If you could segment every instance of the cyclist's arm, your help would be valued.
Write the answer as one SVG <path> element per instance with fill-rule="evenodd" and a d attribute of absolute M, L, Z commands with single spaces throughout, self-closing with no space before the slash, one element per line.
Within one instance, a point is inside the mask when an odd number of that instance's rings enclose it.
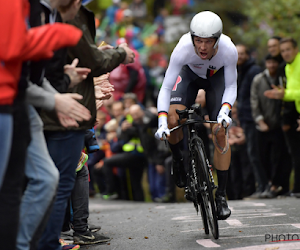
<path fill-rule="evenodd" d="M 224 66 L 225 87 L 225 88 L 222 100 L 222 108 L 225 112 L 228 115 L 236 99 L 237 95 L 237 68 L 236 68 L 238 56 L 236 48 L 234 47 L 229 50 L 230 55 L 226 58 L 226 63 Z"/>
<path fill-rule="evenodd" d="M 185 53 L 182 50 L 180 54 L 180 50 L 177 46 L 173 52 L 171 56 L 168 68 L 161 88 L 159 94 L 157 104 L 159 121 L 158 122 L 158 128 L 163 123 L 167 124 L 167 114 L 169 110 L 171 93 L 177 78 L 183 65 L 184 59 L 183 57 Z"/>

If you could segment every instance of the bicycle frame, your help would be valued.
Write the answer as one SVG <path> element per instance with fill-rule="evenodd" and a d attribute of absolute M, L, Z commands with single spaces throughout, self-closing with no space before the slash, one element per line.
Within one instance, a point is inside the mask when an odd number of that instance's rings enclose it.
<path fill-rule="evenodd" d="M 208 123 L 217 124 L 217 121 L 212 121 L 204 120 L 201 111 L 201 106 L 193 105 L 190 109 L 180 110 L 175 110 L 179 117 L 178 124 L 179 125 L 169 130 L 172 132 L 187 125 L 189 158 L 190 162 L 187 174 L 187 185 L 185 190 L 186 194 L 186 199 L 192 201 L 198 214 L 200 208 L 204 229 L 206 234 L 209 234 L 209 227 L 215 239 L 218 239 L 219 235 L 218 223 L 214 198 L 213 197 L 213 189 L 217 188 L 214 181 L 210 164 L 204 149 L 204 144 L 200 136 L 198 136 L 195 125 L 198 123 Z M 227 131 L 227 124 L 224 119 L 221 124 L 225 129 L 225 134 Z M 201 118 L 199 121 L 193 118 L 194 114 Z M 166 140 L 165 133 L 162 137 Z M 186 120 L 182 123 L 181 125 L 182 120 Z"/>
<path fill-rule="evenodd" d="M 219 123 L 216 121 L 204 120 L 202 117 L 201 112 L 201 105 L 198 106 L 194 105 L 190 109 L 180 110 L 182 111 L 176 110 L 179 116 L 179 120 L 178 121 L 179 125 L 171 129 L 170 128 L 170 133 L 185 126 L 187 126 L 188 130 L 188 149 L 191 153 L 191 149 L 192 143 L 195 137 L 200 138 L 202 146 L 204 149 L 204 145 L 201 138 L 197 135 L 195 127 L 195 124 L 204 123 L 215 124 Z M 208 160 L 206 155 L 205 154 L 205 159 L 208 169 L 209 174 L 212 181 L 212 188 L 215 189 L 216 187 L 213 176 L 209 161 Z M 203 119 L 201 120 L 197 120 L 192 117 L 195 113 L 197 116 L 202 118 Z M 192 173 L 195 174 L 194 164 L 192 164 Z M 186 119 L 187 117 L 187 119 L 184 123 L 180 124 L 181 120 Z"/>

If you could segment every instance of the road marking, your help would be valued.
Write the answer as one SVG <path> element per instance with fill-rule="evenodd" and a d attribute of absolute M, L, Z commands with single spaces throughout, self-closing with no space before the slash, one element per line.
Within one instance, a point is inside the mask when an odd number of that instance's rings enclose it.
<path fill-rule="evenodd" d="M 239 226 L 231 226 L 219 228 L 219 230 L 224 230 L 240 228 L 248 228 L 265 227 L 271 227 L 284 226 L 288 226 L 293 225 L 291 226 L 298 225 L 299 225 L 299 229 L 300 228 L 300 224 L 278 224 L 262 225 L 255 225 L 243 224 Z M 193 229 L 191 230 L 186 230 L 180 231 L 181 233 L 196 232 L 204 230 L 202 229 Z"/>
<path fill-rule="evenodd" d="M 300 228 L 300 224 L 290 224 L 293 226 L 297 228 Z"/>
<path fill-rule="evenodd" d="M 247 218 L 255 218 L 270 217 L 285 216 L 287 215 L 284 213 L 265 213 L 267 214 L 263 213 L 258 213 L 256 214 L 248 214 L 251 216 L 246 216 L 242 214 L 234 215 L 234 217 Z"/>
<path fill-rule="evenodd" d="M 266 204 L 264 203 L 253 203 L 253 206 L 266 206 Z"/>
<path fill-rule="evenodd" d="M 191 215 L 187 216 L 182 216 L 174 217 L 170 220 L 182 220 L 180 221 L 185 220 L 193 220 L 197 219 L 197 215 Z"/>
<path fill-rule="evenodd" d="M 265 237 L 265 234 L 261 235 L 249 235 L 239 236 L 225 237 L 220 237 L 220 239 L 231 239 L 240 238 L 244 238 L 259 237 L 263 237 L 261 236 Z"/>
<path fill-rule="evenodd" d="M 258 218 L 271 217 L 286 216 L 286 214 L 284 213 L 269 213 L 263 214 L 265 213 L 260 213 L 258 214 L 250 214 L 250 216 L 241 215 L 243 214 L 232 216 L 234 217 L 246 219 Z M 196 216 L 186 216 L 174 217 L 170 220 L 176 220 L 183 223 L 193 222 L 197 222 L 201 220 L 201 216 L 194 215 Z M 234 220 L 239 221 L 236 219 L 231 219 Z"/>
<path fill-rule="evenodd" d="M 156 206 L 155 209 L 166 209 L 166 206 Z"/>
<path fill-rule="evenodd" d="M 261 209 L 257 208 L 259 209 L 248 209 L 238 210 L 234 210 L 234 213 L 232 213 L 233 215 L 236 214 L 243 214 L 258 213 L 265 213 L 274 212 L 276 210 L 282 210 L 280 209 L 275 208 L 271 209 Z"/>
<path fill-rule="evenodd" d="M 239 220 L 235 219 L 227 219 L 225 222 L 229 224 L 231 226 L 242 226 L 243 225 Z"/>
<path fill-rule="evenodd" d="M 244 202 L 234 204 L 234 207 L 242 207 L 257 206 L 266 206 L 266 204 L 261 202 L 256 202 L 242 201 Z M 231 205 L 229 200 L 228 204 L 229 202 L 229 206 Z"/>
<path fill-rule="evenodd" d="M 271 250 L 275 249 L 286 250 L 296 249 L 300 249 L 300 242 L 293 242 L 289 243 L 278 243 L 274 244 L 258 245 L 245 247 L 231 248 L 226 250 L 264 250 L 268 249 Z"/>
<path fill-rule="evenodd" d="M 201 240 L 196 240 L 196 242 L 200 245 L 205 246 L 203 247 L 210 248 L 219 247 L 221 246 L 217 244 L 212 241 L 213 240 L 207 239 L 203 239 Z"/>

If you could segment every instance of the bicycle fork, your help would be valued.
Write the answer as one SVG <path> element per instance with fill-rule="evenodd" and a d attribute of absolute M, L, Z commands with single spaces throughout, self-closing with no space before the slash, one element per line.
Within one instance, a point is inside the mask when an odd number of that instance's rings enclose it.
<path fill-rule="evenodd" d="M 206 162 L 208 169 L 209 174 L 211 179 L 212 189 L 215 189 L 219 186 L 216 186 L 214 180 L 212 172 L 212 167 L 209 162 L 207 158 L 206 157 Z"/>

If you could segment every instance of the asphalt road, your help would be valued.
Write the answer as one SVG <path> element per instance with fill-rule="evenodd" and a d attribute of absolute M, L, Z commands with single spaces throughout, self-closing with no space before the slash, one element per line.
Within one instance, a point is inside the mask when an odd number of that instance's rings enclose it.
<path fill-rule="evenodd" d="M 225 221 L 219 221 L 220 238 L 216 241 L 211 234 L 207 235 L 204 233 L 200 213 L 198 216 L 191 202 L 181 203 L 162 204 L 154 203 L 140 203 L 125 201 L 105 201 L 99 198 L 94 198 L 90 200 L 90 224 L 99 225 L 103 228 L 98 232 L 112 238 L 109 244 L 90 245 L 81 247 L 81 249 L 98 250 L 106 249 L 109 250 L 148 250 L 157 249 L 161 250 L 210 249 L 275 250 L 283 250 L 300 249 L 300 199 L 295 198 L 267 199 L 235 201 L 229 201 L 229 205 L 232 210 L 232 215 Z"/>

